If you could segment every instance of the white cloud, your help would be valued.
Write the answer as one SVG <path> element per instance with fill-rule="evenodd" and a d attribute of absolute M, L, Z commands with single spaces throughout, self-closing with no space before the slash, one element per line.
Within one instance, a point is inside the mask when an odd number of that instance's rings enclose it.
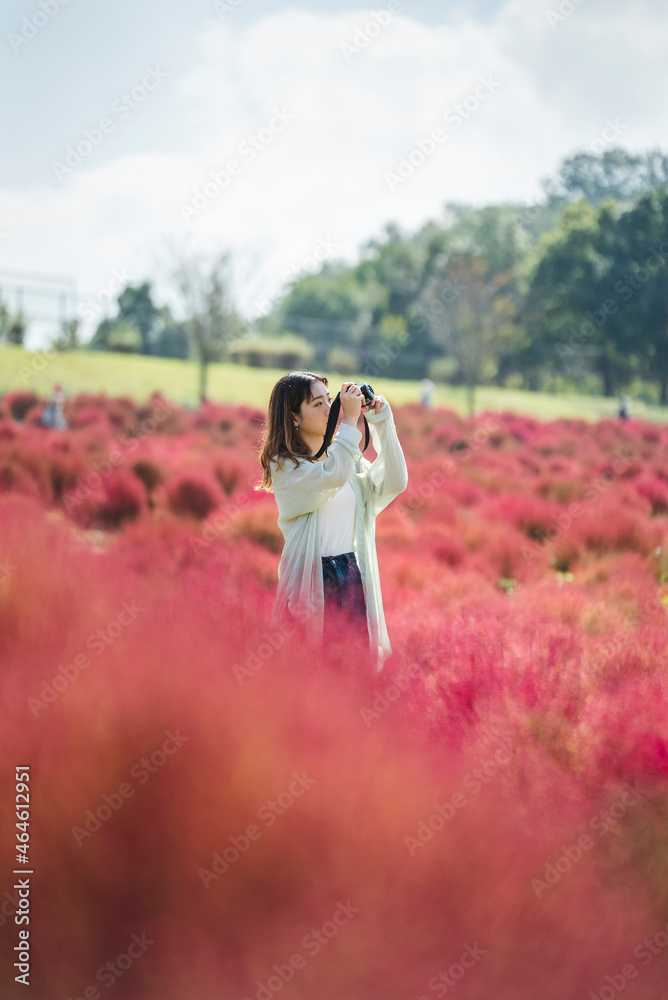
<path fill-rule="evenodd" d="M 619 142 L 633 149 L 659 145 L 668 125 L 661 95 L 666 83 L 666 62 L 659 62 L 668 13 L 649 4 L 635 6 L 583 4 L 553 30 L 544 13 L 557 5 L 510 0 L 488 25 L 460 15 L 454 23 L 435 27 L 411 19 L 408 4 L 358 52 L 347 57 L 341 47 L 363 38 L 373 14 L 369 11 L 313 14 L 293 7 L 245 26 L 236 26 L 232 18 L 207 20 L 199 37 L 197 63 L 180 79 L 172 112 L 162 126 L 185 136 L 180 154 L 127 154 L 98 167 L 94 153 L 66 180 L 26 192 L 0 191 L 0 219 L 7 238 L 0 247 L 0 263 L 76 274 L 83 295 L 105 287 L 112 268 L 124 267 L 138 278 L 152 275 L 155 251 L 164 235 L 189 235 L 202 246 L 240 248 L 252 267 L 241 291 L 241 304 L 249 311 L 256 297 L 274 292 L 282 274 L 310 253 L 320 237 L 334 240 L 351 260 L 362 242 L 393 220 L 411 229 L 439 215 L 446 199 L 483 203 L 537 196 L 539 179 L 555 170 L 561 158 L 589 144 L 615 114 L 628 124 Z M 405 182 L 390 190 L 385 175 L 442 121 L 444 112 L 465 100 L 471 111 L 458 129 L 445 125 L 446 139 Z M 232 158 L 240 164 L 238 175 L 187 225 L 179 208 Z M 286 109 L 297 116 L 251 160 L 241 152 L 243 141 L 269 127 L 275 109 Z M 480 78 L 493 78 L 499 85 L 473 109 Z"/>

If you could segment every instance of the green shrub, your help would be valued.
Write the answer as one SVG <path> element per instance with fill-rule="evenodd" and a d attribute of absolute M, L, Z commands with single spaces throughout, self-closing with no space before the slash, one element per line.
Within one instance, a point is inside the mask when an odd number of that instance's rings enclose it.
<path fill-rule="evenodd" d="M 314 355 L 314 348 L 303 338 L 291 332 L 275 336 L 256 334 L 231 343 L 229 347 L 230 359 L 236 363 L 250 365 L 254 367 L 299 369 L 307 367 Z"/>

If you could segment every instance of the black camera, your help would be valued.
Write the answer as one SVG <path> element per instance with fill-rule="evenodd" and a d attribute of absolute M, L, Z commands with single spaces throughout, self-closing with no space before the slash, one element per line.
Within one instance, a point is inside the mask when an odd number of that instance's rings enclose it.
<path fill-rule="evenodd" d="M 323 443 L 314 458 L 319 459 L 322 454 L 327 451 L 331 443 L 341 407 L 341 392 L 339 391 L 331 407 L 328 419 L 327 427 L 325 433 Z M 364 398 L 364 405 L 374 404 L 375 395 L 371 386 L 367 383 L 351 383 L 360 389 Z M 364 451 L 368 447 L 369 441 L 369 428 L 365 417 L 363 413 L 365 428 L 365 436 Z"/>
<path fill-rule="evenodd" d="M 359 384 L 355 383 L 361 390 L 365 398 L 365 402 L 363 405 L 371 404 L 374 402 L 375 396 L 374 392 L 370 384 L 366 383 Z"/>

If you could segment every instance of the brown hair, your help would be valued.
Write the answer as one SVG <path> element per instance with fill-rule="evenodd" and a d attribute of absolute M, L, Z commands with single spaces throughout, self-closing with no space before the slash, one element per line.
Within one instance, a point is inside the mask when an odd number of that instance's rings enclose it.
<path fill-rule="evenodd" d="M 269 402 L 267 416 L 261 441 L 260 460 L 263 470 L 262 482 L 253 489 L 272 492 L 270 462 L 275 459 L 279 465 L 286 458 L 292 458 L 296 468 L 302 458 L 313 462 L 313 457 L 294 424 L 293 415 L 299 411 L 304 400 L 313 400 L 312 386 L 315 381 L 319 381 L 328 387 L 328 380 L 324 375 L 307 371 L 295 371 L 281 377 L 272 389 Z"/>

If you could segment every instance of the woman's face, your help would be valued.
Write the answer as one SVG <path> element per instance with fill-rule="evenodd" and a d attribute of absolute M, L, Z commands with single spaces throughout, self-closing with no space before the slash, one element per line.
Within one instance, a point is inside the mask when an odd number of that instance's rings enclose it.
<path fill-rule="evenodd" d="M 325 435 L 332 401 L 328 388 L 321 381 L 315 381 L 311 387 L 313 397 L 311 401 L 305 399 L 302 403 L 299 411 L 295 416 L 295 421 L 301 434 L 306 437 L 316 438 Z"/>

